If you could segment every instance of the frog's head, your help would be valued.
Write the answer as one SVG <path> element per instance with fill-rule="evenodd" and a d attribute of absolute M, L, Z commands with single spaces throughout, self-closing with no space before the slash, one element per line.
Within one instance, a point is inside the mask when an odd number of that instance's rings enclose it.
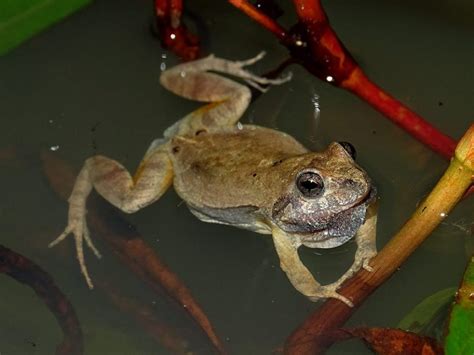
<path fill-rule="evenodd" d="M 294 164 L 286 192 L 274 204 L 272 210 L 272 219 L 281 229 L 291 235 L 299 237 L 302 243 L 310 247 L 331 248 L 341 245 L 353 237 L 365 220 L 366 209 L 375 197 L 375 190 L 366 172 L 361 169 L 355 162 L 355 149 L 348 142 L 331 143 L 325 152 L 319 153 L 309 153 L 301 157 Z"/>

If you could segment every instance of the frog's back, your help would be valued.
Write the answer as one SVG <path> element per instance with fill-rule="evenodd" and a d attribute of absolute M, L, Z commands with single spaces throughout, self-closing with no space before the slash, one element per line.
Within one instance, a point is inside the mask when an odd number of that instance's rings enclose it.
<path fill-rule="evenodd" d="M 282 132 L 254 125 L 245 125 L 225 128 L 214 133 L 203 133 L 196 136 L 175 136 L 171 142 L 171 154 L 175 176 L 174 181 L 175 190 L 188 205 L 200 208 L 232 208 L 246 206 L 262 206 L 262 199 L 268 199 L 272 193 L 272 184 L 268 178 L 268 174 L 278 169 L 278 165 L 287 158 L 306 153 L 307 149 L 292 137 Z"/>

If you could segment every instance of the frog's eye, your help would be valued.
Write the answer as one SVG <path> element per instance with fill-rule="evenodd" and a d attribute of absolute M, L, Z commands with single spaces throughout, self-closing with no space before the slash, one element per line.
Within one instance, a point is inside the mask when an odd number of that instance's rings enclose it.
<path fill-rule="evenodd" d="M 342 142 L 338 142 L 346 151 L 352 158 L 354 161 L 356 158 L 356 150 L 354 146 L 350 143 L 348 142 L 344 142 L 344 141 Z"/>
<path fill-rule="evenodd" d="M 318 174 L 314 172 L 305 172 L 298 176 L 296 183 L 298 190 L 306 197 L 310 198 L 319 196 L 323 192 L 324 188 L 324 183 L 322 177 Z"/>

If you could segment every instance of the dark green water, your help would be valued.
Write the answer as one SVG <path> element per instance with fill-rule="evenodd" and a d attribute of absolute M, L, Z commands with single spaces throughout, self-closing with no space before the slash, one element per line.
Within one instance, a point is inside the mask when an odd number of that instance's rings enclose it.
<path fill-rule="evenodd" d="M 64 229 L 68 205 L 54 195 L 42 174 L 38 157 L 41 149 L 49 149 L 78 169 L 86 157 L 99 153 L 115 158 L 133 171 L 150 142 L 197 105 L 166 92 L 158 83 L 161 64 L 173 65 L 178 59 L 163 50 L 150 34 L 151 6 L 147 1 L 101 0 L 0 58 L 0 149 L 13 147 L 18 157 L 0 162 L 0 243 L 33 259 L 54 276 L 59 287 L 68 295 L 78 314 L 84 331 L 86 354 L 165 354 L 165 350 L 152 341 L 133 320 L 112 306 L 101 290 L 88 291 L 72 253 L 72 240 L 52 250 L 45 246 Z M 208 315 L 232 354 L 269 354 L 317 305 L 306 300 L 292 288 L 279 266 L 270 238 L 234 228 L 203 223 L 194 218 L 173 191 L 169 191 L 159 202 L 127 218 L 177 274 L 184 280 Z M 336 1 L 324 4 L 337 32 L 372 79 L 449 135 L 458 139 L 472 121 L 474 106 L 472 83 L 474 79 L 474 6 L 469 2 L 421 2 L 413 7 L 410 2 Z M 359 99 L 319 81 L 300 68 L 293 67 L 294 79 L 288 84 L 273 88 L 250 107 L 243 121 L 285 130 L 313 149 L 322 149 L 332 141 L 349 140 L 357 149 L 359 162 L 375 180 L 380 194 L 378 241 L 379 249 L 396 232 L 446 168 L 448 163 L 407 135 Z M 393 326 L 416 304 L 438 290 L 457 285 L 472 249 L 473 198 L 461 202 L 448 218 L 387 283 L 374 293 L 349 322 L 353 325 Z M 197 0 L 188 4 L 209 31 L 203 37 L 205 49 L 227 59 L 246 59 L 265 49 L 268 56 L 251 69 L 258 73 L 267 71 L 285 58 L 286 51 L 269 35 L 224 1 Z M 0 279 L 0 318 L 9 320 L 0 324 L 0 354 L 51 354 L 62 336 L 55 320 L 31 290 L 2 275 Z M 100 262 L 88 251 L 86 257 L 92 276 L 108 277 L 128 296 L 155 309 L 157 313 L 190 334 L 194 350 L 208 354 L 207 343 L 190 327 L 186 316 L 177 316 L 172 305 L 147 289 L 122 267 L 108 247 L 96 239 L 104 257 Z M 353 243 L 333 250 L 305 250 L 301 252 L 319 280 L 326 282 L 337 278 L 352 261 L 354 247 Z M 368 354 L 361 344 L 352 342 L 333 347 L 331 354 Z M 315 120 L 313 100 L 317 94 L 321 112 Z M 291 15 L 281 21 L 292 24 Z"/>

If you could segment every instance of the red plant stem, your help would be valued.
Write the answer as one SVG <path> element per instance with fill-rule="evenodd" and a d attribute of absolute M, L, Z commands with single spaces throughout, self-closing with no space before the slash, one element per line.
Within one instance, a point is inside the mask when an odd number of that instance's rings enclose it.
<path fill-rule="evenodd" d="M 319 0 L 293 0 L 295 10 L 299 18 L 302 22 L 313 21 L 322 22 L 326 22 L 327 18 Z"/>
<path fill-rule="evenodd" d="M 280 41 L 285 42 L 287 39 L 287 33 L 285 29 L 281 27 L 278 23 L 268 16 L 258 10 L 256 7 L 244 0 L 229 0 L 229 2 L 237 8 L 243 11 L 248 16 L 253 19 L 275 35 Z"/>
<path fill-rule="evenodd" d="M 168 49 L 185 60 L 193 60 L 199 57 L 200 51 L 198 37 L 188 31 L 186 27 L 181 20 L 183 9 L 183 0 L 155 0 L 155 6 L 156 22 L 158 30 L 158 37 L 159 37 L 163 47 Z"/>
<path fill-rule="evenodd" d="M 377 110 L 392 120 L 396 124 L 405 130 L 415 138 L 429 147 L 434 151 L 440 154 L 448 160 L 452 157 L 456 144 L 454 140 L 441 132 L 417 114 L 409 109 L 380 88 L 369 79 L 358 66 L 350 75 L 349 79 L 342 82 L 341 86 L 349 90 L 364 100 Z"/>
<path fill-rule="evenodd" d="M 168 0 L 155 0 L 155 12 L 157 17 L 160 18 L 165 18 L 167 13 L 169 12 L 168 7 L 169 9 L 169 5 Z"/>
<path fill-rule="evenodd" d="M 182 0 L 170 0 L 170 13 L 171 23 L 172 27 L 177 28 L 180 24 L 183 7 L 183 3 Z"/>
<path fill-rule="evenodd" d="M 272 32 L 290 51 L 292 57 L 314 75 L 331 84 L 345 88 L 358 96 L 434 151 L 447 159 L 452 157 L 456 143 L 453 139 L 441 132 L 420 116 L 395 99 L 375 84 L 366 76 L 347 50 L 340 41 L 330 25 L 326 15 L 319 0 L 292 0 L 300 22 L 293 27 L 291 36 L 272 19 L 262 13 L 245 0 L 229 0 L 229 2 L 246 13 L 250 17 Z"/>

